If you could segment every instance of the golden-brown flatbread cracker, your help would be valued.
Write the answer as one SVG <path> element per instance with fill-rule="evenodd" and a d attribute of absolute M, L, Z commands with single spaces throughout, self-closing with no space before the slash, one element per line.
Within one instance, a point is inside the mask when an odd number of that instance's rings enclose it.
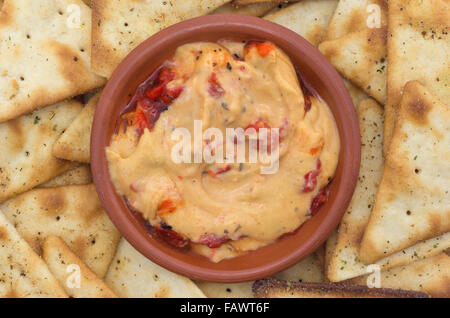
<path fill-rule="evenodd" d="M 450 257 L 444 252 L 437 255 L 417 261 L 408 265 L 395 267 L 380 273 L 380 283 L 382 288 L 397 288 L 413 290 L 426 293 L 433 297 L 450 297 Z M 361 276 L 346 282 L 352 284 L 366 284 L 368 279 L 372 279 L 368 276 Z"/>
<path fill-rule="evenodd" d="M 93 19 L 92 30 L 92 68 L 96 73 L 109 78 L 115 69 L 130 51 L 152 35 L 165 28 L 178 22 L 206 14 L 211 12 L 215 9 L 230 1 L 228 0 L 200 0 L 196 1 L 195 5 L 190 1 L 182 0 L 160 1 L 147 1 L 125 0 L 120 1 L 98 0 L 92 0 Z"/>
<path fill-rule="evenodd" d="M 319 49 L 324 55 L 342 75 L 364 90 L 368 94 L 376 99 L 379 103 L 384 104 L 386 97 L 386 74 L 387 70 L 386 47 L 386 42 L 387 28 L 380 28 L 378 29 L 367 29 L 357 32 L 353 32 L 335 40 L 325 41 L 319 45 Z"/>
<path fill-rule="evenodd" d="M 113 260 L 104 281 L 114 290 L 116 294 L 123 298 L 201 298 L 205 297 L 199 288 L 189 279 L 171 272 L 155 264 L 142 255 L 136 250 L 123 238 L 122 238 L 117 249 L 117 252 Z"/>
<path fill-rule="evenodd" d="M 91 9 L 80 0 L 42 0 L 38 1 L 18 0 L 6 0 L 0 12 L 0 123 L 45 106 L 53 104 L 65 99 L 104 85 L 105 80 L 90 71 L 90 49 Z"/>
<path fill-rule="evenodd" d="M 57 236 L 48 236 L 42 244 L 42 256 L 52 273 L 58 280 L 68 295 L 73 298 L 117 298 L 118 296 L 79 259 L 71 250 L 61 238 Z M 79 281 L 75 276 L 79 274 Z"/>
<path fill-rule="evenodd" d="M 279 5 L 277 2 L 261 2 L 257 3 L 243 6 L 237 6 L 231 3 L 227 3 L 210 13 L 212 14 L 241 14 L 260 17 L 264 15 Z"/>
<path fill-rule="evenodd" d="M 450 108 L 442 103 L 432 95 L 426 88 L 416 81 L 412 81 L 405 85 L 404 91 L 389 152 L 386 160 L 385 167 L 372 212 L 361 243 L 360 258 L 364 263 L 369 264 L 415 244 L 420 241 L 435 237 L 450 231 L 450 132 L 449 128 L 450 118 Z"/>
<path fill-rule="evenodd" d="M 71 185 L 83 185 L 92 183 L 92 176 L 91 171 L 89 165 L 84 164 L 79 166 L 60 175 L 38 186 L 38 188 L 50 188 Z"/>
<path fill-rule="evenodd" d="M 450 107 L 450 1 L 446 0 L 389 0 L 388 58 L 389 64 L 387 78 L 387 100 L 385 108 L 385 126 L 383 151 L 386 156 L 392 137 L 396 115 L 400 104 L 402 90 L 407 81 L 418 80 L 435 96 L 443 103 Z"/>
<path fill-rule="evenodd" d="M 53 188 L 31 190 L 5 202 L 0 207 L 9 221 L 11 221 L 20 234 L 38 254 L 41 250 L 41 244 L 49 235 L 56 235 L 62 238 L 80 259 L 98 276 L 103 278 L 114 255 L 120 236 L 118 232 L 103 209 L 95 191 L 95 186 L 91 185 L 76 185 Z"/>
<path fill-rule="evenodd" d="M 297 33 L 316 46 L 323 40 L 330 21 L 337 4 L 337 0 L 305 0 L 298 3 L 290 5 L 287 7 L 265 16 L 264 19 L 271 21 L 286 27 Z"/>
<path fill-rule="evenodd" d="M 0 210 L 0 298 L 23 298 L 28 297 L 32 298 L 43 297 L 68 297 L 56 279 L 51 273 L 45 263 L 19 235 L 12 224 L 7 221 Z"/>
<path fill-rule="evenodd" d="M 260 298 L 428 298 L 426 294 L 417 292 L 394 289 L 385 289 L 369 288 L 365 286 L 358 286 L 339 284 L 307 283 L 301 283 L 270 279 L 264 279 L 255 282 L 253 286 L 253 290 L 255 297 Z"/>
<path fill-rule="evenodd" d="M 338 5 L 332 18 L 326 35 L 326 40 L 334 40 L 342 37 L 352 32 L 358 32 L 375 26 L 378 27 L 377 22 L 379 22 L 379 27 L 383 27 L 387 26 L 387 0 L 340 0 Z"/>
<path fill-rule="evenodd" d="M 100 91 L 90 99 L 88 103 L 65 131 L 61 135 L 56 141 L 53 146 L 53 155 L 58 158 L 80 162 L 89 163 L 90 161 L 90 143 L 92 124 L 97 103 L 101 95 L 101 91 Z"/>
<path fill-rule="evenodd" d="M 0 124 L 0 203 L 13 196 L 26 191 L 70 169 L 74 168 L 76 164 L 71 162 L 55 158 L 52 154 L 52 147 L 54 143 L 63 130 L 66 129 L 82 109 L 82 104 L 73 100 L 62 102 L 20 117 Z"/>

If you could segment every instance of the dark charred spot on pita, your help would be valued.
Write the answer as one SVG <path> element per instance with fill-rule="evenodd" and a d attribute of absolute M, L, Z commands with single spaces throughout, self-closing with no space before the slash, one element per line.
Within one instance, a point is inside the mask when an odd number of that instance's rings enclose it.
<path fill-rule="evenodd" d="M 425 124 L 427 121 L 427 114 L 430 110 L 430 107 L 420 98 L 421 97 L 416 95 L 413 99 L 409 101 L 409 102 L 406 106 L 406 110 L 410 117 L 417 123 L 421 124 Z"/>

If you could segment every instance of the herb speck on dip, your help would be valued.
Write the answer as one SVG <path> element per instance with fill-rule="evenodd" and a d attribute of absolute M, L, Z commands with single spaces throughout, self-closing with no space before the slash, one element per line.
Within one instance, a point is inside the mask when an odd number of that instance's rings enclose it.
<path fill-rule="evenodd" d="M 136 91 L 129 104 L 125 105 L 118 122 L 116 131 L 106 151 L 111 178 L 119 194 L 125 197 L 130 208 L 141 213 L 152 229 L 152 233 L 175 247 L 189 249 L 207 257 L 214 262 L 234 257 L 272 243 L 282 236 L 293 232 L 319 210 L 328 198 L 328 187 L 337 167 L 340 146 L 337 128 L 328 106 L 318 97 L 303 91 L 296 70 L 288 57 L 272 43 L 259 41 L 239 42 L 224 40 L 216 43 L 203 42 L 191 43 L 178 47 L 173 57 L 158 68 Z M 261 174 L 261 162 L 233 162 L 224 150 L 222 159 L 214 162 L 174 162 L 171 152 L 178 143 L 171 134 L 180 127 L 194 136 L 198 120 L 202 123 L 202 132 L 214 127 L 226 135 L 227 128 L 251 129 L 258 137 L 262 128 L 277 128 L 278 170 L 271 174 Z M 270 147 L 273 137 L 270 133 L 266 136 Z M 250 150 L 250 139 L 242 140 Z M 213 140 L 202 139 L 203 147 Z M 189 156 L 194 157 L 194 140 Z"/>

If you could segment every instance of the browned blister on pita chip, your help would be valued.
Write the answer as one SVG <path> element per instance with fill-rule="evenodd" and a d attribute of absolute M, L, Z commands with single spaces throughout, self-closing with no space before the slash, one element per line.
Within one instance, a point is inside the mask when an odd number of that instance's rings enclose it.
<path fill-rule="evenodd" d="M 61 237 L 76 255 L 98 276 L 103 278 L 114 255 L 120 236 L 118 232 L 103 209 L 95 191 L 95 186 L 91 185 L 77 185 L 43 189 L 34 189 L 7 201 L 0 206 L 5 215 L 14 225 L 20 234 L 36 252 L 40 253 L 42 243 L 48 236 L 53 235 Z"/>
<path fill-rule="evenodd" d="M 16 0 L 6 0 L 0 13 L 0 122 L 6 121 L 39 108 L 55 103 L 98 87 L 105 83 L 104 79 L 90 71 L 90 47 L 91 9 L 80 0 L 44 0 L 38 1 Z"/>
<path fill-rule="evenodd" d="M 335 40 L 327 41 L 323 42 L 319 45 L 319 49 L 324 55 L 342 75 L 364 90 L 368 94 L 375 98 L 379 103 L 384 104 L 386 96 L 386 74 L 387 70 L 386 49 L 386 28 L 380 28 L 378 29 L 366 29 L 358 32 L 354 32 Z"/>
<path fill-rule="evenodd" d="M 20 236 L 12 224 L 8 222 L 0 210 L 0 298 L 23 298 L 28 297 L 32 298 L 41 297 L 68 297 L 56 279 L 49 270 L 45 263 Z"/>
<path fill-rule="evenodd" d="M 326 35 L 326 40 L 334 40 L 342 37 L 350 33 L 372 28 L 378 28 L 387 26 L 387 0 L 340 0 L 332 18 Z"/>
<path fill-rule="evenodd" d="M 52 148 L 54 143 L 64 129 L 66 129 L 82 109 L 82 105 L 78 102 L 71 100 L 59 103 L 9 121 L 0 124 L 0 203 L 15 195 L 26 191 L 76 166 L 76 164 L 65 160 L 58 159 L 52 155 Z"/>
<path fill-rule="evenodd" d="M 96 73 L 109 78 L 115 69 L 130 51 L 152 35 L 165 28 L 178 22 L 210 13 L 215 9 L 230 1 L 228 0 L 199 0 L 194 4 L 190 1 L 182 0 L 160 1 L 146 1 L 124 0 L 119 2 L 106 0 L 92 0 L 93 15 L 92 40 L 92 68 Z"/>
<path fill-rule="evenodd" d="M 237 6 L 231 3 L 227 3 L 210 13 L 212 14 L 241 14 L 260 17 L 267 13 L 279 5 L 277 2 L 259 2 L 261 3 L 256 3 L 243 6 Z"/>
<path fill-rule="evenodd" d="M 56 158 L 88 163 L 90 162 L 90 141 L 92 125 L 95 111 L 97 103 L 101 95 L 101 91 L 100 91 L 90 99 L 88 103 L 70 125 L 62 134 L 54 144 L 53 147 L 53 154 Z"/>
<path fill-rule="evenodd" d="M 424 240 L 439 236 L 450 231 L 450 132 L 449 128 L 450 118 L 450 108 L 442 103 L 418 82 L 408 82 L 405 87 L 389 152 L 387 158 L 382 178 L 371 215 L 361 243 L 360 254 L 361 259 L 367 265 Z"/>
<path fill-rule="evenodd" d="M 430 92 L 443 103 L 450 106 L 450 48 L 450 2 L 446 0 L 389 0 L 388 58 L 389 64 L 387 78 L 387 99 L 385 109 L 385 125 L 383 151 L 386 156 L 391 141 L 397 112 L 400 105 L 402 90 L 407 81 L 417 80 L 425 86 Z"/>
<path fill-rule="evenodd" d="M 233 0 L 232 3 L 237 6 L 242 6 L 249 5 L 257 3 L 267 2 L 284 3 L 295 2 L 299 0 Z"/>
<path fill-rule="evenodd" d="M 92 183 L 92 176 L 91 171 L 89 165 L 84 164 L 59 175 L 52 179 L 38 186 L 38 188 L 50 188 L 71 185 L 83 185 Z"/>
<path fill-rule="evenodd" d="M 286 27 L 297 33 L 316 46 L 323 40 L 328 26 L 337 4 L 337 0 L 305 0 L 298 3 L 290 5 L 273 13 L 267 15 L 263 18 Z"/>
<path fill-rule="evenodd" d="M 357 286 L 341 284 L 307 283 L 292 282 L 272 279 L 264 279 L 255 282 L 253 286 L 253 290 L 255 297 L 260 298 L 426 298 L 427 294 L 416 292 L 396 289 L 374 288 L 369 288 L 365 286 Z"/>
<path fill-rule="evenodd" d="M 68 295 L 73 298 L 117 298 L 118 296 L 99 278 L 90 270 L 88 266 L 81 261 L 77 255 L 75 255 L 62 239 L 56 236 L 48 236 L 42 245 L 42 255 L 49 268 L 52 273 L 58 280 Z"/>

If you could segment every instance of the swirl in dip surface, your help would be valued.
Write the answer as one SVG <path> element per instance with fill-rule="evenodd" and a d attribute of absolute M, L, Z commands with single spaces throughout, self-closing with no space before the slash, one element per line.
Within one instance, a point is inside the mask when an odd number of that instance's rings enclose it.
<path fill-rule="evenodd" d="M 336 170 L 340 150 L 339 136 L 334 119 L 327 105 L 318 98 L 304 95 L 296 71 L 288 57 L 276 46 L 267 42 L 245 42 L 219 41 L 218 43 L 200 42 L 180 45 L 172 59 L 168 61 L 137 89 L 135 96 L 124 110 L 118 123 L 118 128 L 106 150 L 111 178 L 119 194 L 123 195 L 132 209 L 139 211 L 152 227 L 155 234 L 174 246 L 190 248 L 216 262 L 226 258 L 230 258 L 271 243 L 281 236 L 294 231 L 317 211 L 327 198 L 327 187 Z M 172 138 L 174 128 L 186 128 L 194 137 L 194 120 L 201 120 L 203 131 L 211 127 L 221 129 L 225 140 L 226 128 L 254 128 L 258 134 L 258 128 L 279 128 L 279 168 L 275 174 L 261 174 L 262 163 L 229 163 L 224 149 L 223 162 L 175 163 L 171 158 L 172 149 L 179 141 Z M 212 140 L 203 140 L 203 147 Z M 244 139 L 248 147 L 249 139 Z"/>

